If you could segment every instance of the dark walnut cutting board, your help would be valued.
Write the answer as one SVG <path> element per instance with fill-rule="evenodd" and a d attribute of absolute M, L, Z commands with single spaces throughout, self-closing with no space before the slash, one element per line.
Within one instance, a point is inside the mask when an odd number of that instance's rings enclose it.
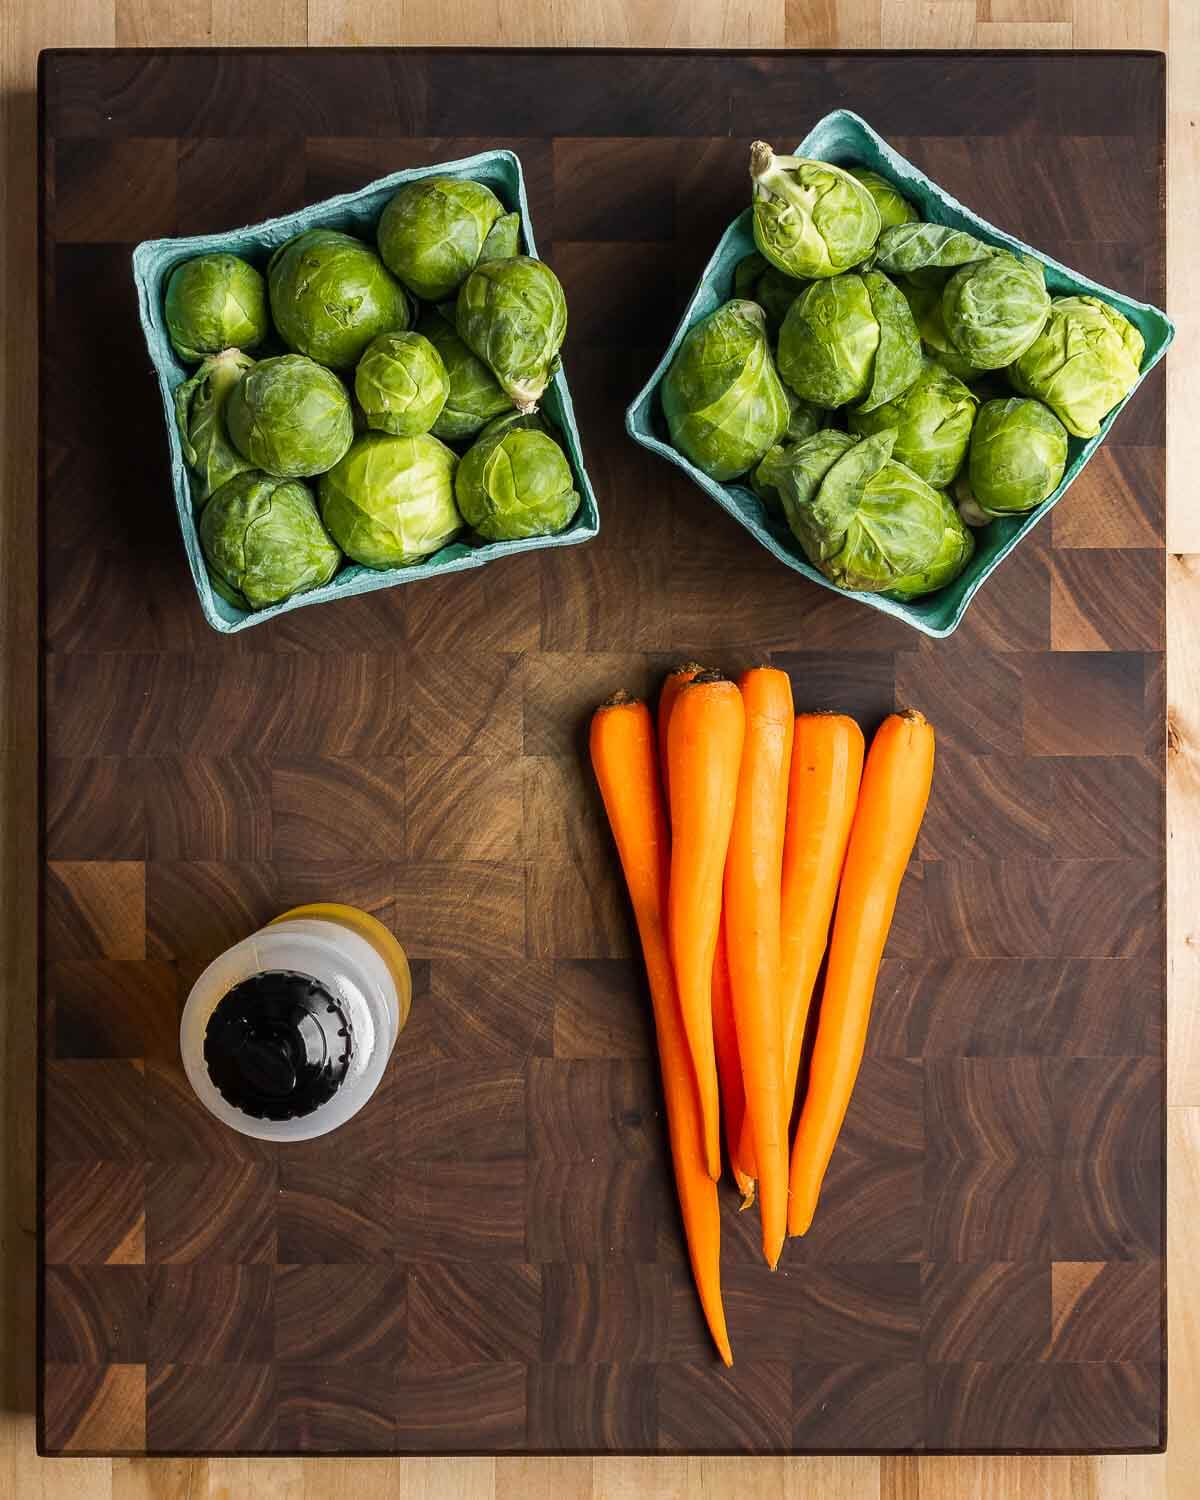
<path fill-rule="evenodd" d="M 829 108 L 852 106 L 949 191 L 1025 240 L 1134 297 L 1163 301 L 1164 59 L 1150 54 L 825 55 L 398 52 L 104 52 L 43 55 L 42 604 L 44 751 L 41 1440 L 50 1452 L 496 1452 L 1154 1448 L 1163 1442 L 1163 373 L 1157 368 L 1069 496 L 985 587 L 956 636 L 940 643 L 810 585 L 774 562 L 680 476 L 624 438 L 621 411 L 659 355 L 717 235 L 746 201 L 746 145 L 756 135 L 789 147 Z M 521 154 L 540 246 L 565 283 L 572 321 L 565 356 L 604 521 L 599 541 L 293 614 L 232 640 L 209 632 L 194 599 L 173 514 L 161 411 L 136 321 L 129 252 L 144 237 L 214 230 L 288 211 L 391 171 L 496 146 Z M 666 664 L 692 655 L 732 670 L 764 657 L 792 672 L 798 706 L 851 710 L 869 728 L 897 703 L 921 707 L 940 733 L 934 796 L 899 906 L 860 1082 L 813 1230 L 772 1277 L 759 1259 L 755 1218 L 725 1214 L 724 1282 L 736 1366 L 714 1362 L 682 1257 L 640 968 L 614 859 L 582 755 L 587 711 L 616 686 L 650 692 Z M 276 1150 L 224 1130 L 203 1113 L 184 1082 L 175 1037 L 181 999 L 205 962 L 285 907 L 319 898 L 359 903 L 392 926 L 415 960 L 414 1010 L 378 1096 L 342 1132 Z"/>

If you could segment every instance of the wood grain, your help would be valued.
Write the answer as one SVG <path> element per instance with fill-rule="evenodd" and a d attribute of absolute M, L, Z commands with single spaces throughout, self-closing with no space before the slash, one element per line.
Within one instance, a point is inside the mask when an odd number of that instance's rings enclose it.
<path fill-rule="evenodd" d="M 193 1463 L 79 1460 L 43 1465 L 32 1454 L 29 1417 L 5 1416 L 0 1434 L 4 1478 L 20 1493 L 120 1496 L 239 1495 L 297 1500 L 303 1494 L 371 1500 L 398 1483 L 416 1497 L 526 1495 L 581 1496 L 593 1493 L 590 1461 L 466 1461 L 432 1466 L 399 1462 L 390 1468 L 277 1460 L 267 1464 L 227 1458 Z M 1175 1424 L 1169 1466 L 1152 1459 L 1077 1461 L 1042 1459 L 884 1460 L 881 1488 L 875 1461 L 792 1461 L 787 1494 L 805 1493 L 812 1482 L 830 1496 L 898 1500 L 1038 1495 L 1053 1500 L 1097 1495 L 1153 1500 L 1190 1494 L 1196 1466 L 1186 1432 Z M 32 67 L 37 45 L 89 42 L 102 45 L 114 41 L 113 8 L 104 0 L 83 13 L 52 1 L 42 6 L 15 5 L 0 51 L 6 86 L 3 107 L 9 169 L 0 179 L 0 198 L 27 205 L 27 212 L 4 217 L 8 228 L 0 252 L 10 295 L 0 419 L 8 430 L 32 430 L 33 381 L 13 374 L 27 368 L 33 333 L 32 264 L 33 224 Z M 158 0 L 134 10 L 128 2 L 121 5 L 123 38 L 151 43 L 305 41 L 305 9 L 289 0 L 248 11 L 217 0 L 211 8 Z M 1172 109 L 1179 123 L 1172 133 L 1171 235 L 1180 252 L 1172 258 L 1172 296 L 1187 301 L 1185 282 L 1195 258 L 1183 250 L 1194 227 L 1200 180 L 1187 111 L 1194 113 L 1198 16 L 1193 7 L 1172 5 Z M 5 952 L 19 967 L 5 972 L 5 993 L 29 993 L 29 887 L 13 876 L 32 856 L 31 759 L 23 748 L 10 749 L 2 759 L 10 793 L 5 800 L 5 930 L 15 935 Z M 878 0 L 792 0 L 787 9 L 787 41 L 793 45 L 870 45 L 879 41 Z M 663 1496 L 685 1494 L 689 1475 L 683 1461 L 612 1460 L 595 1464 L 595 1494 Z M 513 32 L 489 7 L 462 5 L 406 14 L 404 40 L 502 40 Z M 1182 417 L 1193 392 L 1194 335 L 1185 324 L 1168 368 L 1176 414 L 1172 455 L 1176 497 L 1184 492 L 1198 425 Z M 784 1467 L 723 1467 L 707 1460 L 695 1465 L 694 1482 L 715 1496 L 735 1484 L 740 1494 L 782 1495 Z M 7 1347 L 18 1355 L 8 1380 L 28 1385 L 29 1363 L 20 1364 L 20 1352 L 32 1349 L 28 1298 L 11 1294 L 21 1283 L 18 1238 L 7 1239 Z M 1195 1398 L 1195 1331 L 1183 1321 L 1183 1303 L 1172 1307 L 1175 1401 Z M 1173 769 L 1189 765 L 1191 707 L 1195 699 L 1173 637 L 1173 708 L 1178 726 Z M 29 571 L 5 569 L 8 640 L 29 639 L 32 599 Z M 19 710 L 7 722 L 31 724 L 31 657 L 6 653 L 6 702 Z M 1079 0 L 1078 11 L 1089 45 L 1155 45 L 1158 33 L 1103 29 L 1090 18 L 1091 0 Z M 17 1067 L 7 1091 L 6 1139 L 30 1138 L 31 1111 L 23 1103 L 29 1075 Z M 1017 33 L 1020 22 L 988 22 L 981 3 L 975 44 L 990 45 L 989 34 L 1007 26 L 1005 45 L 1057 45 L 1071 22 L 1063 20 L 1058 37 Z M 33 476 L 29 446 L 10 443 L 5 447 L 5 482 L 8 495 L 28 494 Z M 30 1152 L 9 1152 L 8 1213 L 11 1222 L 18 1203 L 31 1201 Z M 534 27 L 552 25 L 561 40 L 581 41 L 593 25 L 565 11 L 530 12 Z M 1172 1110 L 1176 1161 L 1195 1162 L 1194 1111 Z M 1179 998 L 1195 989 L 1183 982 L 1197 951 L 1184 942 L 1188 927 L 1180 924 L 1174 950 Z M 1172 889 L 1178 891 L 1196 865 L 1186 840 L 1177 837 L 1172 845 Z M 1175 827 L 1182 828 L 1194 802 L 1192 777 L 1174 781 Z M 9 1057 L 29 1030 L 29 1008 L 9 1008 Z M 1178 503 L 1172 521 L 1173 547 L 1187 551 L 1190 510 Z M 1 512 L 9 536 L 33 525 L 28 508 L 10 505 Z M 647 23 L 630 12 L 620 40 L 650 41 Z M 1184 630 L 1191 615 L 1171 576 L 1172 621 Z M 1179 1182 L 1180 1203 L 1196 1197 L 1184 1167 Z M 982 1017 L 976 1035 L 998 1034 L 999 1018 Z M 1172 1101 L 1180 1107 L 1197 1101 L 1184 1089 L 1172 1090 Z M 974 608 L 977 622 L 988 612 L 986 591 Z M 1181 1290 L 1186 1274 L 1180 1269 L 1171 1284 Z M 0 553 L 6 560 L 20 555 L 20 547 Z M 1143 25 L 1146 18 L 1138 11 L 1128 24 Z M 1177 1036 L 1172 1063 L 1183 1058 Z M 679 30 L 661 40 L 687 40 Z M 533 39 L 555 40 L 543 29 Z M 759 18 L 773 6 L 755 6 Z M 1053 1015 L 1066 1015 L 1056 999 Z M 361 615 L 354 630 L 361 641 Z M 1186 1069 L 1174 1074 L 1184 1085 Z"/>

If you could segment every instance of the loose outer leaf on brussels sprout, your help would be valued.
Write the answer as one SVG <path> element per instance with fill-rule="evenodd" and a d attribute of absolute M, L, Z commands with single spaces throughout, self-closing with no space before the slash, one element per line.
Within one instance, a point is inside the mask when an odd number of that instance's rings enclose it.
<path fill-rule="evenodd" d="M 1135 387 L 1145 346 L 1141 334 L 1127 318 L 1099 298 L 1081 295 L 1053 299 L 1045 328 L 1009 369 L 1008 375 L 1016 390 L 1045 402 L 1073 435 L 1086 438 L 1096 435 L 1104 418 Z"/>
<path fill-rule="evenodd" d="M 407 294 L 373 249 L 352 236 L 331 229 L 315 228 L 301 232 L 276 250 L 268 264 L 268 278 L 271 312 L 282 341 L 291 349 L 335 370 L 351 370 L 371 341 L 380 333 L 405 330 L 410 322 Z"/>
<path fill-rule="evenodd" d="M 954 268 L 997 254 L 993 247 L 966 232 L 937 224 L 922 222 L 908 222 L 885 228 L 879 237 L 873 263 L 876 268 L 891 274 L 909 274 L 927 268 Z"/>
<path fill-rule="evenodd" d="M 560 282 L 547 264 L 528 255 L 478 264 L 461 286 L 456 306 L 456 331 L 472 351 L 488 365 L 515 406 L 528 409 L 537 403 L 555 371 L 567 327 L 567 305 Z"/>
<path fill-rule="evenodd" d="M 251 349 L 257 347 L 269 332 L 266 287 L 262 274 L 242 258 L 225 252 L 198 256 L 175 267 L 169 278 L 164 301 L 164 315 L 170 340 L 177 354 L 191 363 L 230 348 Z"/>
<path fill-rule="evenodd" d="M 234 387 L 255 363 L 251 357 L 234 348 L 206 359 L 191 377 L 175 389 L 174 397 L 175 410 L 184 458 L 189 468 L 193 501 L 199 507 L 218 489 L 238 474 L 255 466 L 236 449 L 229 436 L 225 419 L 225 404 Z"/>
<path fill-rule="evenodd" d="M 431 434 L 400 437 L 370 431 L 357 438 L 343 459 L 320 479 L 319 491 L 321 514 L 326 526 L 347 556 L 370 568 L 406 567 L 438 551 L 461 531 L 463 522 L 454 497 L 454 477 L 458 462 L 457 455 Z"/>
<path fill-rule="evenodd" d="M 868 485 L 889 461 L 896 437 L 895 429 L 885 429 L 855 443 L 842 454 L 825 474 L 808 508 L 807 521 L 813 533 L 819 540 L 819 552 L 823 559 L 835 552 L 861 504 Z"/>
<path fill-rule="evenodd" d="M 946 330 L 959 353 L 978 369 L 995 369 L 1011 364 L 1034 342 L 1045 323 L 1051 306 L 1041 264 L 1032 258 L 998 252 L 991 257 L 965 265 L 951 275 L 942 294 L 942 314 Z"/>
<path fill-rule="evenodd" d="M 252 609 L 264 608 L 327 583 L 338 569 L 341 554 L 322 524 L 308 486 L 295 479 L 280 479 L 255 470 L 236 476 L 213 495 L 199 517 L 198 533 L 213 582 L 223 596 Z"/>
<path fill-rule="evenodd" d="M 543 431 L 519 425 L 523 418 L 480 437 L 460 462 L 455 480 L 456 501 L 464 518 L 484 539 L 496 541 L 550 535 L 565 528 L 581 504 L 568 463 L 557 443 Z"/>
<path fill-rule="evenodd" d="M 419 299 L 435 303 L 454 295 L 478 262 L 489 233 L 505 211 L 501 202 L 486 185 L 465 179 L 434 176 L 414 181 L 401 186 L 383 210 L 377 230 L 378 245 L 385 264 Z"/>
<path fill-rule="evenodd" d="M 710 478 L 723 482 L 749 471 L 784 434 L 789 418 L 788 402 L 771 357 L 762 309 L 755 303 L 734 298 L 698 322 L 687 333 L 661 385 L 662 405 L 673 445 Z"/>
<path fill-rule="evenodd" d="M 865 435 L 895 427 L 897 435 L 892 455 L 936 488 L 949 484 L 960 468 L 968 448 L 978 402 L 968 387 L 933 360 L 925 359 L 915 382 L 899 395 L 871 411 L 852 410 L 849 414 L 850 430 Z"/>
<path fill-rule="evenodd" d="M 229 434 L 238 450 L 257 467 L 278 477 L 302 477 L 316 475 L 334 465 L 349 448 L 353 435 L 353 419 L 349 397 L 343 384 L 330 370 L 301 355 L 284 355 L 260 361 L 236 384 L 226 404 L 225 413 Z"/>
<path fill-rule="evenodd" d="M 870 192 L 880 214 L 882 229 L 915 221 L 920 217 L 910 201 L 882 175 L 864 167 L 850 167 L 848 172 Z"/>
<path fill-rule="evenodd" d="M 834 276 L 863 261 L 872 251 L 882 226 L 879 211 L 869 190 L 844 169 L 828 163 L 795 157 L 777 156 L 766 142 L 757 141 L 751 146 L 750 170 L 753 186 L 753 231 L 756 247 L 778 270 L 800 279 Z"/>
<path fill-rule="evenodd" d="M 443 360 L 434 344 L 419 332 L 381 334 L 369 345 L 356 369 L 354 385 L 356 395 L 370 428 L 401 436 L 407 436 L 430 430 L 445 405 L 449 390 L 449 382 Z"/>
<path fill-rule="evenodd" d="M 476 264 L 494 260 L 511 258 L 519 253 L 520 241 L 520 215 L 514 212 L 503 215 L 494 222 L 484 241 Z"/>
<path fill-rule="evenodd" d="M 905 390 L 916 380 L 921 368 L 920 340 L 910 309 L 901 292 L 884 274 L 868 270 L 862 274 L 874 316 L 879 327 L 879 341 L 872 367 L 870 387 L 858 407 L 863 411 L 871 411 Z"/>
<path fill-rule="evenodd" d="M 855 436 L 833 429 L 822 429 L 809 438 L 790 446 L 775 446 L 764 458 L 755 475 L 758 486 L 777 495 L 789 526 L 810 556 L 819 555 L 822 542 L 827 538 L 829 517 L 825 515 L 818 525 L 813 514 L 814 501 L 823 480 L 834 464 L 859 442 Z"/>

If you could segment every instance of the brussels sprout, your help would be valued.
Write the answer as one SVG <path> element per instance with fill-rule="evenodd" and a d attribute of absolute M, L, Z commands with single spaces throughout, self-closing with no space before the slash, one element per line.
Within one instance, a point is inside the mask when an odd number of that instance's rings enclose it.
<path fill-rule="evenodd" d="M 180 357 L 192 363 L 229 348 L 251 349 L 258 346 L 270 330 L 263 275 L 245 261 L 231 254 L 217 253 L 198 256 L 175 267 L 168 280 L 164 308 L 166 325 L 172 346 Z"/>
<path fill-rule="evenodd" d="M 968 464 L 956 487 L 961 514 L 970 525 L 984 525 L 998 516 L 1028 512 L 1049 497 L 1061 482 L 1067 459 L 1067 431 L 1052 411 L 1038 400 L 1013 397 L 990 400 L 981 407 L 971 439 Z"/>
<path fill-rule="evenodd" d="M 946 587 L 962 573 L 973 555 L 975 548 L 974 535 L 964 524 L 945 490 L 937 490 L 942 506 L 944 528 L 940 546 L 933 560 L 921 570 L 905 577 L 883 592 L 890 598 L 905 601 L 925 595 Z"/>
<path fill-rule="evenodd" d="M 349 397 L 341 381 L 327 369 L 302 355 L 284 355 L 260 361 L 236 384 L 225 406 L 225 416 L 229 434 L 238 450 L 256 467 L 278 477 L 313 476 L 332 467 L 345 454 L 353 438 L 353 421 Z"/>
<path fill-rule="evenodd" d="M 342 556 L 320 521 L 310 488 L 296 479 L 282 479 L 253 470 L 236 476 L 214 494 L 199 516 L 199 539 L 215 585 L 226 600 L 258 610 L 327 583 L 337 571 Z"/>
<path fill-rule="evenodd" d="M 435 346 L 419 332 L 380 334 L 368 347 L 356 369 L 354 387 L 370 428 L 401 436 L 429 431 L 446 403 L 449 385 L 444 363 Z"/>
<path fill-rule="evenodd" d="M 481 436 L 460 461 L 455 481 L 455 496 L 464 519 L 485 539 L 495 541 L 542 536 L 561 531 L 573 517 L 580 503 L 569 465 L 557 443 L 545 433 L 510 423 L 500 430 Z"/>
<path fill-rule="evenodd" d="M 753 235 L 758 250 L 779 270 L 798 279 L 829 277 L 849 269 L 868 256 L 878 238 L 881 225 L 880 213 L 869 190 L 841 167 L 797 157 L 776 156 L 770 146 L 760 140 L 751 146 L 750 171 L 753 184 Z"/>
<path fill-rule="evenodd" d="M 1128 319 L 1100 299 L 1088 295 L 1054 298 L 1045 328 L 1007 373 L 1017 391 L 1044 401 L 1073 435 L 1086 438 L 1096 435 L 1104 418 L 1136 385 L 1144 349 L 1142 335 Z"/>
<path fill-rule="evenodd" d="M 480 251 L 477 264 L 493 260 L 512 258 L 520 252 L 520 215 L 514 212 L 501 215 L 491 227 Z"/>
<path fill-rule="evenodd" d="M 869 270 L 816 281 L 791 305 L 780 333 L 778 355 L 779 374 L 795 393 L 817 405 L 830 408 L 856 402 L 864 412 L 872 410 L 910 386 L 920 371 L 920 342 L 912 314 L 903 296 L 885 275 Z"/>
<path fill-rule="evenodd" d="M 925 358 L 917 379 L 907 390 L 870 412 L 850 411 L 849 420 L 850 431 L 867 436 L 890 427 L 897 433 L 892 456 L 936 488 L 948 484 L 955 477 L 967 452 L 978 403 L 968 388 L 934 361 Z"/>
<path fill-rule="evenodd" d="M 517 256 L 478 265 L 461 286 L 455 310 L 456 331 L 470 349 L 490 367 L 502 388 L 517 407 L 529 409 L 539 400 L 555 369 L 567 326 L 567 308 L 562 286 L 546 263 L 528 256 Z"/>
<path fill-rule="evenodd" d="M 824 428 L 794 444 L 779 444 L 771 448 L 754 471 L 751 480 L 751 487 L 773 514 L 783 515 L 791 523 L 792 514 L 798 515 L 802 526 L 807 518 L 807 508 L 811 503 L 824 476 L 836 461 L 859 441 L 854 436 L 831 428 Z"/>
<path fill-rule="evenodd" d="M 454 498 L 454 475 L 459 461 L 452 451 L 430 434 L 400 437 L 370 431 L 356 439 L 346 456 L 319 480 L 320 508 L 325 525 L 347 556 L 368 567 L 382 569 L 417 563 L 450 542 L 462 529 L 463 522 Z"/>
<path fill-rule="evenodd" d="M 893 275 L 915 276 L 919 272 L 956 268 L 1000 253 L 991 246 L 968 233 L 941 225 L 918 221 L 886 227 L 880 235 L 873 260 L 875 268 Z"/>
<path fill-rule="evenodd" d="M 789 418 L 788 402 L 773 362 L 765 331 L 765 314 L 756 303 L 737 299 L 727 302 L 689 329 L 661 385 L 662 406 L 673 444 L 710 478 L 729 480 L 751 469 L 786 430 Z"/>
<path fill-rule="evenodd" d="M 897 284 L 909 305 L 920 336 L 924 353 L 963 383 L 970 384 L 980 379 L 984 373 L 959 354 L 946 331 L 942 313 L 942 292 L 947 273 L 939 272 L 936 285 L 915 282 L 909 277 L 898 279 Z"/>
<path fill-rule="evenodd" d="M 191 473 L 191 486 L 194 503 L 199 506 L 233 477 L 254 467 L 232 444 L 226 427 L 225 405 L 230 393 L 254 362 L 249 356 L 234 348 L 207 359 L 189 379 L 176 388 L 174 401 L 183 454 Z"/>
<path fill-rule="evenodd" d="M 769 266 L 769 262 L 755 250 L 739 260 L 734 270 L 732 295 L 734 299 L 756 300 L 755 291 L 759 279 Z"/>
<path fill-rule="evenodd" d="M 439 302 L 453 295 L 478 262 L 488 234 L 504 213 L 503 204 L 486 185 L 465 179 L 430 177 L 401 186 L 384 208 L 377 229 L 377 246 L 386 265 L 415 295 L 428 302 Z"/>
<path fill-rule="evenodd" d="M 410 320 L 406 294 L 374 251 L 360 240 L 338 231 L 314 227 L 292 238 L 274 252 L 268 266 L 270 308 L 278 331 L 287 347 L 334 369 L 351 369 L 377 334 L 407 329 Z"/>
<path fill-rule="evenodd" d="M 734 297 L 756 302 L 765 310 L 768 335 L 772 338 L 776 337 L 789 307 L 807 283 L 779 271 L 755 251 L 737 264 L 734 275 Z"/>
<path fill-rule="evenodd" d="M 864 592 L 882 592 L 930 566 L 938 555 L 945 529 L 944 500 L 940 493 L 890 456 L 896 431 L 889 429 L 845 446 L 837 441 L 846 435 L 823 432 L 794 449 L 788 467 L 780 476 L 780 490 L 789 524 L 812 564 L 839 587 Z M 813 451 L 805 471 L 795 456 L 810 445 Z"/>
<path fill-rule="evenodd" d="M 911 202 L 883 176 L 867 168 L 853 167 L 848 169 L 850 175 L 862 184 L 872 196 L 880 215 L 882 229 L 917 221 L 919 216 Z"/>
<path fill-rule="evenodd" d="M 784 389 L 789 408 L 789 420 L 784 436 L 785 442 L 794 443 L 810 437 L 825 426 L 830 414 L 825 410 L 795 395 L 786 385 Z"/>
<path fill-rule="evenodd" d="M 493 418 L 514 411 L 513 405 L 484 361 L 476 356 L 459 337 L 450 321 L 437 311 L 427 310 L 421 317 L 417 331 L 432 343 L 442 358 L 448 382 L 447 399 L 431 430 L 436 437 L 447 442 L 472 438 Z"/>
<path fill-rule="evenodd" d="M 1044 325 L 1050 305 L 1040 262 L 1002 252 L 963 266 L 949 278 L 942 295 L 942 314 L 947 332 L 958 352 L 979 369 L 999 368 L 1011 363 L 1034 341 Z"/>

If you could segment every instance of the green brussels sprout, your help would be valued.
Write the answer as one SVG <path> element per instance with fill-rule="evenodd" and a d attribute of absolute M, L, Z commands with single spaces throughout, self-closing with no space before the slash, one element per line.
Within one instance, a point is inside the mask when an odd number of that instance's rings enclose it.
<path fill-rule="evenodd" d="M 947 273 L 939 272 L 936 284 L 915 281 L 908 277 L 899 278 L 896 282 L 909 305 L 920 336 L 924 353 L 965 384 L 972 384 L 980 379 L 986 372 L 979 370 L 959 353 L 949 338 L 942 315 L 942 292 Z"/>
<path fill-rule="evenodd" d="M 790 307 L 779 336 L 778 365 L 783 380 L 800 396 L 826 409 L 856 402 L 863 411 L 872 410 L 907 388 L 916 379 L 921 367 L 920 341 L 909 305 L 894 284 L 880 272 L 868 271 L 814 281 Z"/>
<path fill-rule="evenodd" d="M 520 249 L 520 215 L 515 212 L 501 215 L 492 226 L 485 239 L 476 263 L 480 264 L 488 261 L 511 258 L 517 255 Z"/>
<path fill-rule="evenodd" d="M 857 443 L 857 437 L 832 428 L 823 428 L 794 444 L 777 444 L 770 449 L 753 472 L 750 486 L 771 513 L 788 519 L 793 512 L 803 521 L 822 480 L 834 462 Z"/>
<path fill-rule="evenodd" d="M 417 330 L 435 347 L 442 359 L 448 382 L 448 396 L 431 430 L 441 441 L 452 442 L 472 438 L 492 419 L 504 413 L 513 413 L 513 405 L 484 361 L 476 356 L 459 337 L 450 321 L 439 312 L 427 309 L 420 319 Z"/>
<path fill-rule="evenodd" d="M 1014 361 L 1038 336 L 1047 318 L 1050 303 L 1040 262 L 1001 252 L 984 259 L 966 264 L 951 275 L 942 294 L 942 313 L 947 333 L 958 352 L 980 370 L 1004 367 Z"/>
<path fill-rule="evenodd" d="M 368 427 L 400 436 L 407 436 L 430 430 L 445 405 L 449 390 L 449 381 L 441 355 L 429 339 L 416 332 L 380 334 L 368 347 L 356 369 L 354 383 L 355 393 L 366 417 Z"/>
<path fill-rule="evenodd" d="M 480 437 L 460 461 L 455 481 L 455 496 L 464 519 L 485 539 L 495 541 L 542 536 L 561 531 L 575 515 L 580 502 L 566 458 L 556 442 L 542 431 L 518 425 L 524 418 Z"/>
<path fill-rule="evenodd" d="M 236 349 L 229 349 L 205 360 L 193 375 L 174 390 L 174 404 L 184 458 L 189 467 L 193 500 L 197 508 L 233 477 L 254 467 L 234 446 L 228 434 L 225 418 L 225 405 L 230 393 L 255 362 L 249 356 Z"/>
<path fill-rule="evenodd" d="M 793 449 L 787 468 L 779 475 L 779 488 L 790 527 L 813 566 L 841 588 L 862 592 L 883 592 L 931 565 L 939 553 L 945 527 L 942 495 L 908 468 L 890 457 L 896 430 L 888 429 L 844 447 L 845 434 L 822 432 Z M 811 456 L 797 457 L 802 449 L 812 449 Z"/>
<path fill-rule="evenodd" d="M 381 333 L 407 329 L 410 311 L 404 288 L 395 280 L 374 250 L 356 238 L 332 229 L 312 228 L 292 238 L 274 252 L 267 268 L 271 312 L 280 335 L 287 347 L 333 369 L 346 370 L 354 367 L 369 343 Z"/>
<path fill-rule="evenodd" d="M 807 284 L 778 270 L 756 252 L 743 258 L 735 269 L 734 280 L 734 297 L 756 302 L 765 310 L 768 335 L 772 338 L 776 337 L 789 307 Z"/>
<path fill-rule="evenodd" d="M 935 488 L 949 484 L 959 470 L 967 451 L 978 403 L 966 385 L 935 362 L 925 358 L 918 377 L 907 390 L 870 412 L 850 411 L 848 419 L 851 432 L 866 436 L 890 427 L 897 429 L 892 457 L 911 469 Z"/>
<path fill-rule="evenodd" d="M 430 177 L 403 185 L 388 202 L 379 220 L 377 235 L 378 249 L 388 269 L 422 300 L 436 303 L 452 296 L 477 264 L 489 232 L 504 213 L 503 204 L 486 185 L 469 180 L 444 177 Z"/>
<path fill-rule="evenodd" d="M 260 609 L 328 583 L 338 569 L 342 556 L 323 526 L 308 486 L 295 479 L 283 479 L 253 470 L 234 477 L 211 497 L 198 519 L 199 537 L 214 585 L 224 598 L 244 608 Z"/>
<path fill-rule="evenodd" d="M 1001 253 L 969 233 L 942 225 L 917 221 L 885 227 L 880 235 L 873 260 L 874 267 L 891 275 L 903 275 L 922 280 L 920 273 L 945 272 Z M 946 278 L 930 276 L 934 285 Z"/>
<path fill-rule="evenodd" d="M 193 258 L 175 267 L 168 280 L 164 308 L 166 325 L 172 346 L 181 358 L 192 363 L 229 348 L 251 349 L 257 347 L 270 331 L 265 284 L 261 273 L 241 258 L 227 253 L 212 253 Z"/>
<path fill-rule="evenodd" d="M 1036 507 L 1051 495 L 1061 482 L 1067 459 L 1067 430 L 1051 410 L 1038 400 L 1012 397 L 989 400 L 981 407 L 972 433 L 968 463 L 955 488 L 963 518 L 971 525 L 984 525 L 998 516 L 1024 513 Z"/>
<path fill-rule="evenodd" d="M 225 420 L 234 445 L 253 465 L 279 478 L 317 475 L 335 465 L 347 451 L 353 438 L 353 418 L 347 390 L 332 372 L 302 355 L 283 355 L 260 361 L 234 386 L 225 407 Z"/>
<path fill-rule="evenodd" d="M 899 225 L 917 221 L 919 217 L 917 211 L 910 201 L 884 177 L 870 169 L 862 167 L 850 167 L 848 173 L 865 187 L 871 195 L 879 212 L 883 230 Z"/>
<path fill-rule="evenodd" d="M 488 365 L 515 406 L 528 409 L 537 403 L 555 370 L 567 327 L 567 307 L 561 284 L 546 263 L 526 255 L 479 264 L 459 290 L 455 314 L 457 332 L 470 349 Z"/>
<path fill-rule="evenodd" d="M 1034 342 L 1018 358 L 1007 373 L 1017 391 L 1044 401 L 1072 434 L 1084 438 L 1096 435 L 1104 418 L 1136 385 L 1145 345 L 1141 334 L 1127 318 L 1099 298 L 1085 295 L 1054 298 L 1046 325 Z"/>
<path fill-rule="evenodd" d="M 513 409 L 494 418 L 486 424 L 479 435 L 481 439 L 512 429 L 529 430 L 537 431 L 557 440 L 552 425 L 541 410 L 527 413 L 523 413 Z"/>
<path fill-rule="evenodd" d="M 765 314 L 756 303 L 737 299 L 727 302 L 693 326 L 686 335 L 661 385 L 662 406 L 673 445 L 710 478 L 720 481 L 732 479 L 752 468 L 784 434 L 789 420 L 788 402 L 773 362 L 765 331 Z"/>
<path fill-rule="evenodd" d="M 798 157 L 776 156 L 769 144 L 759 141 L 751 146 L 750 170 L 753 186 L 753 231 L 756 247 L 778 270 L 799 279 L 835 276 L 862 261 L 871 253 L 881 230 L 881 216 L 870 191 L 842 167 Z"/>
<path fill-rule="evenodd" d="M 906 601 L 940 590 L 956 580 L 967 566 L 975 550 L 975 536 L 964 524 L 947 493 L 939 489 L 938 494 L 942 502 L 944 528 L 939 549 L 933 560 L 922 569 L 901 579 L 884 592 L 888 598 Z"/>
<path fill-rule="evenodd" d="M 789 407 L 789 420 L 784 435 L 784 441 L 791 443 L 799 442 L 813 435 L 827 424 L 830 413 L 797 395 L 785 386 L 784 391 Z"/>
<path fill-rule="evenodd" d="M 430 434 L 400 437 L 371 431 L 356 439 L 346 456 L 319 480 L 320 512 L 327 528 L 347 556 L 366 567 L 382 569 L 411 565 L 438 551 L 460 532 L 464 524 L 454 499 L 454 478 L 458 460 L 454 452 Z"/>

